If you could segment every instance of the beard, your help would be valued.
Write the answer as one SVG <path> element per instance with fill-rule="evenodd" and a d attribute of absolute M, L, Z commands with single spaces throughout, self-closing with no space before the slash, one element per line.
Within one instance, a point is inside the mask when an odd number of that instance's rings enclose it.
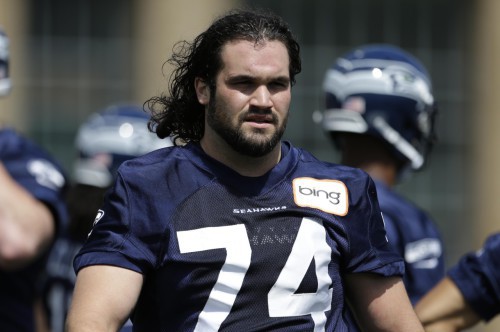
<path fill-rule="evenodd" d="M 256 113 L 268 112 L 272 114 L 272 123 L 276 128 L 275 132 L 270 136 L 265 135 L 262 130 L 256 129 L 252 132 L 244 133 L 242 126 L 246 114 L 240 115 L 237 126 L 232 126 L 230 118 L 225 111 L 224 107 L 220 107 L 213 96 L 210 100 L 207 111 L 207 124 L 234 150 L 244 155 L 252 157 L 261 157 L 271 152 L 280 141 L 286 128 L 287 118 L 286 116 L 281 126 L 278 126 L 278 120 L 274 114 L 269 110 L 248 110 L 249 113 L 255 112 Z"/>

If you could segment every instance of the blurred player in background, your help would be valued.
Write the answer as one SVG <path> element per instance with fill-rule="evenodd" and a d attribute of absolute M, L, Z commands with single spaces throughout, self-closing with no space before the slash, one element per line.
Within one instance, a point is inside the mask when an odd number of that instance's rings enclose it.
<path fill-rule="evenodd" d="M 344 317 L 350 305 L 364 331 L 423 331 L 410 303 L 401 278 L 404 266 L 401 259 L 388 245 L 373 181 L 362 171 L 319 161 L 309 153 L 281 139 L 286 127 L 295 76 L 301 71 L 300 47 L 286 23 L 271 12 L 233 11 L 220 17 L 192 41 L 179 44 L 170 60 L 175 67 L 168 91 L 151 99 L 148 104 L 153 112 L 152 124 L 159 137 L 174 136 L 187 144 L 158 150 L 122 164 L 113 188 L 107 196 L 89 238 L 74 260 L 78 278 L 67 322 L 68 332 L 117 330 L 130 314 L 136 331 L 352 331 L 356 324 Z"/>
<path fill-rule="evenodd" d="M 62 230 L 67 220 L 67 214 L 64 198 L 67 183 L 65 175 L 59 164 L 43 149 L 21 135 L 13 129 L 0 123 L 0 331 L 31 332 L 35 330 L 33 304 L 36 296 L 35 287 L 36 281 L 45 264 L 49 249 L 58 232 Z M 0 96 L 6 96 L 10 89 L 8 40 L 6 34 L 0 29 Z M 0 110 L 0 113 L 15 110 Z"/>
<path fill-rule="evenodd" d="M 449 269 L 446 277 L 420 300 L 415 307 L 417 313 L 427 331 L 432 332 L 447 332 L 462 331 L 475 325 L 481 321 L 488 322 L 500 313 L 500 232 L 489 237 L 480 250 L 465 254 L 456 265 Z"/>
<path fill-rule="evenodd" d="M 43 307 L 45 311 L 46 322 L 41 322 L 40 331 L 63 332 L 67 312 L 70 304 L 76 277 L 72 264 L 74 257 L 85 241 L 91 229 L 97 212 L 103 201 L 104 195 L 114 181 L 118 167 L 124 161 L 162 147 L 173 145 L 169 139 L 160 140 L 155 134 L 150 132 L 147 125 L 150 116 L 138 106 L 132 105 L 114 105 L 93 114 L 79 127 L 75 143 L 78 156 L 74 166 L 73 181 L 68 197 L 68 207 L 70 220 L 67 234 L 58 239 L 50 255 L 46 270 L 41 286 L 42 290 Z"/>
<path fill-rule="evenodd" d="M 414 57 L 396 46 L 384 45 L 364 45 L 356 48 L 339 58 L 326 74 L 323 87 L 326 94 L 326 110 L 323 114 L 322 126 L 341 153 L 341 163 L 347 165 L 363 169 L 373 178 L 376 184 L 380 206 L 384 217 L 389 242 L 405 260 L 405 270 L 404 283 L 413 304 L 442 278 L 445 270 L 444 265 L 442 238 L 436 225 L 426 213 L 396 192 L 394 188 L 405 176 L 408 171 L 415 171 L 422 168 L 428 153 L 435 139 L 434 124 L 436 109 L 429 76 L 422 64 Z"/>

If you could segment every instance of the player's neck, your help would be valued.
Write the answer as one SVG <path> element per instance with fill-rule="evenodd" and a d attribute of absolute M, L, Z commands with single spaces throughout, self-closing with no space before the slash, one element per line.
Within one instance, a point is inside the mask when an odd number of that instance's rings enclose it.
<path fill-rule="evenodd" d="M 383 158 L 382 154 L 375 156 L 377 157 L 367 158 L 368 154 L 359 153 L 355 154 L 346 154 L 343 156 L 342 163 L 346 165 L 362 169 L 370 175 L 374 179 L 384 183 L 385 184 L 390 187 L 396 185 L 398 177 L 398 169 L 397 164 L 393 158 Z"/>
<path fill-rule="evenodd" d="M 226 144 L 218 144 L 220 145 L 208 144 L 203 140 L 200 142 L 201 146 L 206 153 L 213 158 L 224 164 L 243 176 L 254 177 L 262 176 L 270 170 L 280 161 L 281 155 L 281 143 L 277 144 L 275 148 L 269 153 L 260 157 L 253 157 L 242 154 L 236 151 Z"/>
<path fill-rule="evenodd" d="M 377 180 L 382 182 L 389 187 L 393 187 L 396 183 L 397 179 L 397 170 L 395 165 L 382 163 L 368 163 L 360 166 L 360 168 L 367 172 L 373 179 Z"/>
<path fill-rule="evenodd" d="M 372 178 L 384 183 L 391 188 L 397 183 L 399 167 L 398 160 L 394 157 L 393 152 L 384 142 L 367 135 L 350 134 L 343 137 L 342 163 L 349 166 L 360 168 L 367 172 Z"/>

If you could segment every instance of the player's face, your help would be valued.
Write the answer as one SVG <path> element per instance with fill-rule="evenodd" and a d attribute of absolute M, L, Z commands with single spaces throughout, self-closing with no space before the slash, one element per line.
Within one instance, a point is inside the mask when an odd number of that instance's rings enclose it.
<path fill-rule="evenodd" d="M 287 50 L 281 42 L 271 41 L 256 45 L 252 42 L 239 40 L 227 44 L 222 48 L 221 57 L 223 66 L 216 78 L 216 86 L 215 93 L 211 93 L 207 111 L 205 134 L 209 131 L 221 138 L 233 149 L 242 154 L 255 157 L 263 156 L 272 151 L 279 142 L 285 130 L 291 98 L 291 86 L 289 74 L 289 58 Z"/>

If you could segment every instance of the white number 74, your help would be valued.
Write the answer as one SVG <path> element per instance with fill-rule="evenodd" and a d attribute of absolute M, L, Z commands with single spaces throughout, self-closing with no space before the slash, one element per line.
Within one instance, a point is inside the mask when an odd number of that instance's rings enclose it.
<path fill-rule="evenodd" d="M 286 263 L 278 278 L 268 294 L 269 317 L 285 317 L 306 315 L 310 314 L 315 324 L 314 332 L 325 331 L 326 316 L 324 312 L 330 310 L 332 291 L 330 287 L 331 279 L 328 273 L 328 266 L 331 255 L 331 249 L 326 242 L 326 233 L 321 221 L 309 218 L 303 218 L 294 245 Z M 225 248 L 227 252 L 226 259 L 203 310 L 200 314 L 194 331 L 217 331 L 230 312 L 251 262 L 251 249 L 245 225 L 238 225 L 213 227 L 177 232 L 178 240 L 181 253 L 195 252 L 221 248 Z M 318 286 L 317 293 L 295 294 L 314 257 Z"/>

